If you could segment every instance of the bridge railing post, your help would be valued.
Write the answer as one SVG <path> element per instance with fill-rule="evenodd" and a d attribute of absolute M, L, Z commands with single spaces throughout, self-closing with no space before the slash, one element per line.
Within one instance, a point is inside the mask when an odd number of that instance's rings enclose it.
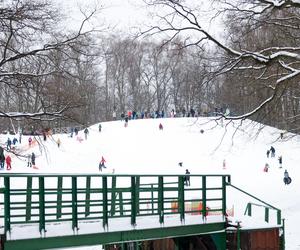
<path fill-rule="evenodd" d="M 164 195 L 163 176 L 159 176 L 158 179 L 158 207 L 159 221 L 160 223 L 164 223 Z"/>
<path fill-rule="evenodd" d="M 4 187 L 5 185 L 4 194 L 4 209 L 5 227 L 5 233 L 10 232 L 11 230 L 11 223 L 10 206 L 10 177 L 4 177 Z"/>
<path fill-rule="evenodd" d="M 46 232 L 45 225 L 45 185 L 44 181 L 45 181 L 43 176 L 40 176 L 39 179 L 39 232 L 42 233 L 42 231 Z"/>
<path fill-rule="evenodd" d="M 222 215 L 225 216 L 226 216 L 226 176 L 222 176 Z"/>
<path fill-rule="evenodd" d="M 136 214 L 139 214 L 140 212 L 140 205 L 139 207 L 140 201 L 139 203 L 140 195 L 140 177 L 138 176 L 136 176 L 135 190 L 136 200 L 135 199 L 136 203 Z"/>
<path fill-rule="evenodd" d="M 131 176 L 131 225 L 136 225 L 136 218 L 137 212 L 136 205 L 137 201 L 136 198 L 137 200 L 136 193 L 136 178 L 135 176 Z"/>
<path fill-rule="evenodd" d="M 184 199 L 185 201 L 184 194 L 184 178 L 183 176 L 179 176 L 178 179 L 178 208 L 180 215 L 180 219 L 182 222 L 185 218 L 185 204 Z"/>
<path fill-rule="evenodd" d="M 108 177 L 104 176 L 102 178 L 102 187 L 103 203 L 103 227 L 105 228 L 108 224 L 108 191 L 107 182 L 107 178 Z"/>
<path fill-rule="evenodd" d="M 77 177 L 73 176 L 72 179 L 72 227 L 73 231 L 74 229 L 78 230 L 78 216 L 77 205 L 78 207 L 77 200 Z"/>
<path fill-rule="evenodd" d="M 32 202 L 31 204 L 32 200 L 32 178 L 33 177 L 29 176 L 27 178 L 27 183 L 26 200 L 26 222 L 30 220 L 31 218 L 31 212 Z"/>
<path fill-rule="evenodd" d="M 88 176 L 86 178 L 86 186 L 85 201 L 85 216 L 86 218 L 89 214 L 90 216 L 90 196 L 91 182 L 91 178 L 92 177 Z"/>
<path fill-rule="evenodd" d="M 112 185 L 111 200 L 111 204 L 110 215 L 113 216 L 115 215 L 116 207 L 116 176 L 112 176 Z"/>
<path fill-rule="evenodd" d="M 206 218 L 207 212 L 207 205 L 206 200 L 207 202 L 206 190 L 207 192 L 206 187 L 206 176 L 202 176 L 202 212 L 201 210 L 202 214 L 202 217 L 205 218 Z"/>
<path fill-rule="evenodd" d="M 63 182 L 63 178 L 62 176 L 58 176 L 57 179 L 57 212 L 56 217 L 57 219 L 61 218 L 62 214 L 62 196 Z"/>

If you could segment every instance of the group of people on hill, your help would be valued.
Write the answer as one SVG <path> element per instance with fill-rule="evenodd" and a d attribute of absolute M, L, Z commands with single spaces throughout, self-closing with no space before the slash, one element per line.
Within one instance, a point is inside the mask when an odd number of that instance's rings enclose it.
<path fill-rule="evenodd" d="M 272 146 L 268 149 L 266 153 L 268 159 L 269 158 L 275 158 L 276 154 L 276 151 L 274 147 Z M 285 185 L 286 185 L 290 184 L 292 180 L 288 173 L 287 169 L 285 169 L 284 174 L 284 176 L 283 180 Z M 278 161 L 279 167 L 281 170 L 282 166 L 282 155 L 280 155 L 279 157 L 278 155 Z M 268 171 L 270 167 L 268 163 L 266 163 L 264 168 L 264 172 L 268 172 Z"/>
<path fill-rule="evenodd" d="M 194 108 L 190 108 L 190 110 L 186 111 L 183 107 L 181 111 L 173 109 L 172 109 L 169 114 L 166 114 L 164 110 L 148 111 L 142 111 L 138 112 L 134 110 L 130 110 L 126 113 L 124 112 L 120 114 L 120 117 L 121 121 L 128 119 L 129 120 L 141 119 L 154 118 L 176 117 L 196 117 L 200 115 L 200 111 L 197 112 Z M 113 112 L 113 120 L 117 120 L 117 115 L 115 109 Z"/>

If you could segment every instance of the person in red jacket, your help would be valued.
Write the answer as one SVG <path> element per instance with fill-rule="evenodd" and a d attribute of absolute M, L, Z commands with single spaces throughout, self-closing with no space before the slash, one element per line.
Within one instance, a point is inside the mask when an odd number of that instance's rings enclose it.
<path fill-rule="evenodd" d="M 6 166 L 7 170 L 10 170 L 11 168 L 11 157 L 8 155 L 6 158 Z"/>
<path fill-rule="evenodd" d="M 99 164 L 99 171 L 102 171 L 102 168 L 106 168 L 105 163 L 106 161 L 103 156 L 102 156 L 101 160 Z"/>

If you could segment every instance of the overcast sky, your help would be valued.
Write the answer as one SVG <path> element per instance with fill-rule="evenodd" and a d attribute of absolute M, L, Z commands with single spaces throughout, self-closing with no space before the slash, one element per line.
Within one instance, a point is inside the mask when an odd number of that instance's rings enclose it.
<path fill-rule="evenodd" d="M 80 13 L 79 9 L 81 9 L 88 14 L 96 5 L 99 11 L 93 20 L 93 26 L 100 29 L 106 27 L 115 28 L 127 33 L 133 33 L 140 29 L 144 30 L 154 24 L 158 24 L 158 20 L 152 15 L 160 14 L 163 15 L 161 6 L 154 11 L 148 7 L 146 5 L 143 0 L 66 0 L 62 1 L 58 0 L 52 0 L 57 2 L 66 15 L 70 17 L 69 25 L 77 22 L 77 26 L 84 16 Z M 201 25 L 207 30 L 209 30 L 215 34 L 223 32 L 220 29 L 220 22 L 216 18 L 212 24 L 209 20 L 211 16 L 215 13 L 214 8 L 209 1 L 200 0 L 196 2 L 187 2 L 191 7 L 196 8 L 201 11 L 198 17 L 201 21 Z"/>

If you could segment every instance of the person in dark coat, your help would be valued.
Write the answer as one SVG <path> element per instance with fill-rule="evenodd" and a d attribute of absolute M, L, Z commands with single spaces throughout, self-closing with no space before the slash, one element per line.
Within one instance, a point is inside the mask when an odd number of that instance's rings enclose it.
<path fill-rule="evenodd" d="M 270 152 L 270 150 L 267 150 L 267 154 L 266 152 L 267 156 L 267 158 L 269 158 Z"/>
<path fill-rule="evenodd" d="M 190 175 L 189 177 L 190 173 L 188 169 L 186 169 L 185 178 L 184 177 L 185 181 L 185 185 L 187 186 L 190 186 Z"/>
<path fill-rule="evenodd" d="M 279 168 L 282 168 L 282 156 L 279 156 L 278 159 L 279 164 Z"/>
<path fill-rule="evenodd" d="M 43 136 L 43 140 L 46 141 L 47 139 L 47 135 L 45 130 L 42 132 Z"/>
<path fill-rule="evenodd" d="M 271 155 L 271 157 L 275 157 L 275 149 L 272 145 L 270 149 Z"/>
<path fill-rule="evenodd" d="M 87 140 L 87 136 L 89 132 L 89 131 L 86 127 L 84 131 L 85 136 L 85 140 Z"/>
<path fill-rule="evenodd" d="M 287 185 L 291 183 L 291 178 L 290 178 L 288 173 L 286 169 L 284 172 L 284 181 L 285 185 Z"/>
<path fill-rule="evenodd" d="M 77 136 L 78 134 L 78 129 L 76 127 L 74 130 L 75 135 Z"/>
<path fill-rule="evenodd" d="M 3 153 L 3 149 L 0 145 L 0 168 L 1 170 L 4 169 L 5 160 L 4 151 Z"/>
<path fill-rule="evenodd" d="M 27 157 L 27 167 L 32 167 L 31 158 L 31 154 L 28 154 Z"/>
<path fill-rule="evenodd" d="M 10 138 L 8 138 L 7 143 L 7 150 L 11 150 L 11 146 L 12 142 Z"/>
<path fill-rule="evenodd" d="M 102 129 L 102 125 L 100 123 L 99 125 L 98 129 L 99 127 L 99 131 L 100 133 Z"/>
<path fill-rule="evenodd" d="M 125 121 L 124 126 L 127 127 L 128 125 L 128 121 L 129 119 L 127 115 L 125 118 Z"/>
<path fill-rule="evenodd" d="M 34 152 L 32 152 L 31 157 L 31 166 L 35 166 L 35 161 L 36 157 Z"/>
<path fill-rule="evenodd" d="M 15 137 L 14 137 L 12 142 L 14 146 L 15 144 L 16 146 L 16 144 L 18 141 L 19 140 Z"/>

